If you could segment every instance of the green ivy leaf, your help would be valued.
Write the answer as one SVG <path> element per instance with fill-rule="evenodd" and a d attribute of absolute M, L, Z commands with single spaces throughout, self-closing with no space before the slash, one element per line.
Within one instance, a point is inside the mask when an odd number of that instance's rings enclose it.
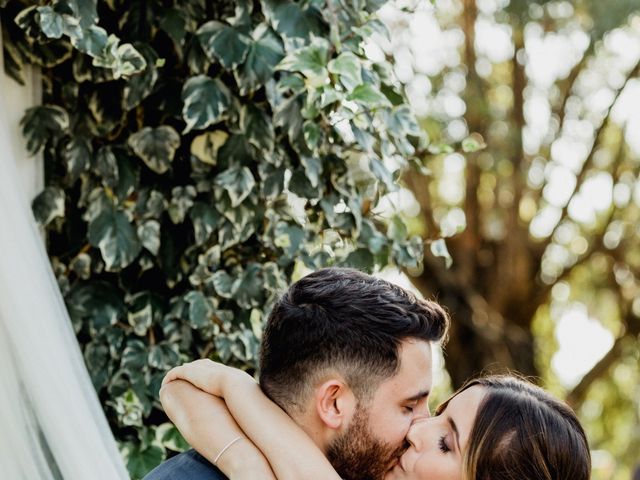
<path fill-rule="evenodd" d="M 285 222 L 279 222 L 276 227 L 275 231 L 274 244 L 285 251 L 289 257 L 295 256 L 302 248 L 305 238 L 305 233 L 303 229 L 295 225 L 291 225 Z"/>
<path fill-rule="evenodd" d="M 124 95 L 123 102 L 125 110 L 130 110 L 141 103 L 147 97 L 151 94 L 158 78 L 158 70 L 155 65 L 159 61 L 157 52 L 149 45 L 136 43 L 136 47 L 140 53 L 144 56 L 147 65 L 144 71 L 140 74 L 131 77 L 124 88 Z"/>
<path fill-rule="evenodd" d="M 249 144 L 245 135 L 241 134 L 232 134 L 224 144 L 220 148 L 218 152 L 217 164 L 220 169 L 225 169 L 232 165 L 235 165 L 239 163 L 246 163 L 254 159 L 254 151 Z"/>
<path fill-rule="evenodd" d="M 253 4 L 253 0 L 236 0 L 233 2 L 235 5 L 235 12 L 234 16 L 226 19 L 231 25 L 244 27 L 251 25 L 251 15 L 253 12 L 254 5 Z"/>
<path fill-rule="evenodd" d="M 385 186 L 388 191 L 394 191 L 398 189 L 398 186 L 393 176 L 393 175 L 379 158 L 371 156 L 369 160 L 369 166 L 374 176 L 384 183 Z"/>
<path fill-rule="evenodd" d="M 91 162 L 92 152 L 92 147 L 89 141 L 81 137 L 74 137 L 65 147 L 63 154 L 66 164 L 67 172 L 72 183 L 76 181 L 83 172 L 87 171 Z"/>
<path fill-rule="evenodd" d="M 133 327 L 133 331 L 136 335 L 141 336 L 146 336 L 147 332 L 151 326 L 153 321 L 153 310 L 151 305 L 147 303 L 143 307 L 138 310 L 128 313 L 128 320 L 129 324 Z"/>
<path fill-rule="evenodd" d="M 210 165 L 216 165 L 218 162 L 218 151 L 225 143 L 229 137 L 229 134 L 223 130 L 216 130 L 212 132 L 206 132 L 194 138 L 191 144 L 191 154 L 203 163 L 207 163 Z"/>
<path fill-rule="evenodd" d="M 406 241 L 408 233 L 407 227 L 405 223 L 399 215 L 393 215 L 389 224 L 387 235 L 388 238 L 395 241 L 400 243 Z"/>
<path fill-rule="evenodd" d="M 116 324 L 120 320 L 124 320 L 126 313 L 126 308 L 122 299 L 122 292 L 112 285 L 106 282 L 99 282 L 95 281 L 90 283 L 81 283 L 75 286 L 65 300 L 71 317 L 75 325 L 81 325 L 86 322 L 89 323 L 94 334 Z"/>
<path fill-rule="evenodd" d="M 171 219 L 174 224 L 179 224 L 183 222 L 187 213 L 194 203 L 197 193 L 193 185 L 188 185 L 185 187 L 174 187 L 172 190 L 172 197 L 168 209 L 168 213 Z"/>
<path fill-rule="evenodd" d="M 232 207 L 236 207 L 241 204 L 244 199 L 250 194 L 255 184 L 255 180 L 249 168 L 241 166 L 236 166 L 228 169 L 217 176 L 214 182 L 226 190 L 230 198 Z"/>
<path fill-rule="evenodd" d="M 137 227 L 137 234 L 144 248 L 157 257 L 160 247 L 160 224 L 157 220 L 149 219 Z"/>
<path fill-rule="evenodd" d="M 24 137 L 25 135 L 27 149 L 30 154 L 35 154 L 53 138 L 56 138 L 69 128 L 69 119 L 67 113 L 63 108 L 53 105 L 42 105 L 27 109 L 20 123 Z"/>
<path fill-rule="evenodd" d="M 197 329 L 201 329 L 211 325 L 214 311 L 213 306 L 210 301 L 202 292 L 194 290 L 187 293 L 184 298 L 189 305 L 189 321 L 192 328 Z"/>
<path fill-rule="evenodd" d="M 32 203 L 32 209 L 35 217 L 39 224 L 45 226 L 49 224 L 54 218 L 64 218 L 65 214 L 65 194 L 62 189 L 54 187 L 46 187 L 41 193 L 36 196 Z"/>
<path fill-rule="evenodd" d="M 218 151 L 226 142 L 229 137 L 227 132 L 220 130 L 216 130 L 212 132 L 206 132 L 194 138 L 191 145 L 191 154 L 204 163 L 211 165 L 216 165 L 217 163 Z"/>
<path fill-rule="evenodd" d="M 240 95 L 248 95 L 253 93 L 271 79 L 275 68 L 284 56 L 284 51 L 279 37 L 265 24 L 259 24 L 252 33 L 252 40 L 245 61 L 238 69 L 234 71 L 235 78 L 240 88 Z"/>
<path fill-rule="evenodd" d="M 448 250 L 446 243 L 444 239 L 439 239 L 432 242 L 430 248 L 431 252 L 434 256 L 444 258 L 447 269 L 451 267 L 453 263 L 453 260 Z"/>
<path fill-rule="evenodd" d="M 37 8 L 39 16 L 39 22 L 42 33 L 49 38 L 58 39 L 65 35 L 72 37 L 82 35 L 78 20 L 70 15 L 66 14 L 61 14 L 52 7 L 48 6 L 42 6 Z"/>
<path fill-rule="evenodd" d="M 464 153 L 473 153 L 481 150 L 487 147 L 481 135 L 474 133 L 463 140 L 461 144 L 462 149 Z"/>
<path fill-rule="evenodd" d="M 362 84 L 361 68 L 360 61 L 356 55 L 348 51 L 342 53 L 337 57 L 329 62 L 328 67 L 328 71 L 339 76 L 340 82 L 349 93 L 357 86 Z"/>
<path fill-rule="evenodd" d="M 206 23 L 199 28 L 196 34 L 207 56 L 213 61 L 217 59 L 224 68 L 228 70 L 236 68 L 239 64 L 243 63 L 248 53 L 251 42 L 251 38 L 234 27 L 214 20 Z"/>
<path fill-rule="evenodd" d="M 94 56 L 93 65 L 96 66 L 110 69 L 115 79 L 123 77 L 128 77 L 133 74 L 143 71 L 146 67 L 146 59 L 132 45 L 127 43 L 120 45 L 120 39 L 112 34 L 107 37 L 106 44 L 99 52 L 98 54 Z M 95 31 L 96 27 L 90 27 Z M 102 39 L 99 35 L 97 39 Z"/>
<path fill-rule="evenodd" d="M 289 43 L 294 43 L 299 44 L 314 37 L 323 37 L 328 28 L 322 18 L 322 14 L 315 8 L 311 7 L 305 8 L 296 3 L 286 0 L 261 0 L 263 12 L 274 29 Z M 301 40 L 298 42 L 292 42 L 296 40 Z"/>
<path fill-rule="evenodd" d="M 220 224 L 221 216 L 218 212 L 212 205 L 202 202 L 196 202 L 190 212 L 191 219 L 194 227 L 195 240 L 198 245 L 204 244 L 219 225 Z"/>
<path fill-rule="evenodd" d="M 86 253 L 81 253 L 74 257 L 71 261 L 69 265 L 70 270 L 74 272 L 80 278 L 84 280 L 88 280 L 91 275 L 91 265 L 92 261 L 91 256 Z"/>
<path fill-rule="evenodd" d="M 146 368 L 148 352 L 147 345 L 139 339 L 130 339 L 122 353 L 121 367 L 125 370 L 132 371 L 141 371 Z"/>
<path fill-rule="evenodd" d="M 365 248 L 360 248 L 348 254 L 344 261 L 344 265 L 349 267 L 354 268 L 365 271 L 371 271 L 375 264 L 375 260 L 373 255 L 371 251 Z"/>
<path fill-rule="evenodd" d="M 240 127 L 248 142 L 260 150 L 260 155 L 268 155 L 272 153 L 274 148 L 275 136 L 274 128 L 271 118 L 262 110 L 251 105 L 247 105 L 241 110 Z"/>
<path fill-rule="evenodd" d="M 137 156 L 141 158 L 148 167 L 158 174 L 163 174 L 168 170 L 173 159 L 176 151 L 180 144 L 180 137 L 176 131 L 170 126 L 161 126 L 156 128 L 146 127 L 130 136 L 128 143 Z"/>
<path fill-rule="evenodd" d="M 378 231 L 373 223 L 367 219 L 363 219 L 361 226 L 359 241 L 367 245 L 367 248 L 375 255 L 380 254 L 387 245 L 388 247 L 388 239 Z"/>
<path fill-rule="evenodd" d="M 228 117 L 228 109 L 231 102 L 231 94 L 226 86 L 218 79 L 213 79 L 204 75 L 199 75 L 189 79 L 185 84 L 182 93 L 182 97 L 184 104 L 182 113 L 186 126 L 183 134 L 193 129 L 203 129 Z"/>
<path fill-rule="evenodd" d="M 161 29 L 165 31 L 177 46 L 181 46 L 186 35 L 186 13 L 182 10 L 178 8 L 169 8 L 164 11 L 164 15 L 161 17 L 159 25 Z"/>
<path fill-rule="evenodd" d="M 122 149 L 116 151 L 117 168 L 118 174 L 118 181 L 115 187 L 114 192 L 119 200 L 126 202 L 139 186 L 139 178 L 140 174 L 138 162 L 134 159 L 124 154 Z"/>
<path fill-rule="evenodd" d="M 107 208 L 98 215 L 89 225 L 88 237 L 91 245 L 100 249 L 102 257 L 105 262 L 107 271 L 117 271 L 129 265 L 137 256 L 140 253 L 141 245 L 135 230 L 124 213 L 113 208 Z"/>
<path fill-rule="evenodd" d="M 116 60 L 115 64 L 112 68 L 114 76 L 117 79 L 121 77 L 128 77 L 136 73 L 142 72 L 146 66 L 146 61 L 143 55 L 140 54 L 132 45 L 127 43 L 119 46 L 116 52 L 115 58 Z"/>
<path fill-rule="evenodd" d="M 303 167 L 294 170 L 289 181 L 288 190 L 302 198 L 319 198 L 321 194 L 320 190 L 312 185 L 311 180 L 310 182 L 307 170 Z"/>
<path fill-rule="evenodd" d="M 171 423 L 166 422 L 158 426 L 156 430 L 156 439 L 166 448 L 173 451 L 180 452 L 188 450 L 190 446 L 183 437 L 175 426 Z"/>
<path fill-rule="evenodd" d="M 310 183 L 313 188 L 317 188 L 319 185 L 321 176 L 323 169 L 322 161 L 319 157 L 301 156 L 300 160 L 305 170 L 306 175 Z"/>
<path fill-rule="evenodd" d="M 177 345 L 166 342 L 161 342 L 149 348 L 148 363 L 150 367 L 163 371 L 166 371 L 175 366 L 180 362 L 180 357 Z"/>
<path fill-rule="evenodd" d="M 322 85 L 325 81 L 328 75 L 327 66 L 330 44 L 326 40 L 319 38 L 314 38 L 310 45 L 298 49 L 288 55 L 277 65 L 276 69 L 294 72 L 299 72 L 309 79 L 312 85 L 317 86 Z"/>
<path fill-rule="evenodd" d="M 398 137 L 403 137 L 407 135 L 410 135 L 418 137 L 424 134 L 418 123 L 414 115 L 408 105 L 403 104 L 393 108 L 387 119 L 387 126 L 392 134 Z"/>
<path fill-rule="evenodd" d="M 386 107 L 392 106 L 391 104 L 386 96 L 379 91 L 376 87 L 370 84 L 363 84 L 356 87 L 348 97 L 348 100 L 356 102 L 367 108 Z"/>
<path fill-rule="evenodd" d="M 82 35 L 78 37 L 71 37 L 71 41 L 73 46 L 82 52 L 94 57 L 98 57 L 107 47 L 108 35 L 104 29 L 95 25 L 93 25 L 82 32 Z"/>
<path fill-rule="evenodd" d="M 100 389 L 109 381 L 109 350 L 107 346 L 96 342 L 92 342 L 86 345 L 84 352 L 84 357 L 87 368 L 91 376 L 92 383 L 96 389 Z"/>
<path fill-rule="evenodd" d="M 137 479 L 141 479 L 164 459 L 164 452 L 160 447 L 152 445 L 142 449 L 140 445 L 129 442 L 123 446 L 123 454 L 127 467 L 128 471 L 132 478 Z"/>
<path fill-rule="evenodd" d="M 78 19 L 82 28 L 85 29 L 96 23 L 98 19 L 97 4 L 97 0 L 69 0 L 69 3 L 74 12 L 74 16 Z"/>
<path fill-rule="evenodd" d="M 264 288 L 261 275 L 262 267 L 255 263 L 251 263 L 244 271 L 242 275 L 237 281 L 234 289 L 235 291 L 234 297 L 239 306 L 244 309 L 249 309 L 261 305 L 264 301 Z"/>
<path fill-rule="evenodd" d="M 311 151 L 315 151 L 319 145 L 322 133 L 319 125 L 314 121 L 308 120 L 303 123 L 303 133 L 305 142 L 307 146 Z"/>
<path fill-rule="evenodd" d="M 216 292 L 220 297 L 225 298 L 232 298 L 235 291 L 233 278 L 224 270 L 217 270 L 212 276 L 212 283 Z"/>
<path fill-rule="evenodd" d="M 272 199 L 279 196 L 284 191 L 285 168 L 283 167 L 278 168 L 268 163 L 262 163 L 259 167 L 260 176 L 262 180 L 261 185 L 261 194 L 267 198 Z"/>
<path fill-rule="evenodd" d="M 297 95 L 293 95 L 280 104 L 274 113 L 273 121 L 275 126 L 282 127 L 284 128 L 291 142 L 295 144 L 295 143 L 300 141 L 300 137 L 302 133 L 304 119 L 301 112 L 301 94 Z"/>
<path fill-rule="evenodd" d="M 94 172 L 99 176 L 103 184 L 114 190 L 119 182 L 119 171 L 117 158 L 111 145 L 107 145 L 100 148 L 97 153 L 93 168 Z"/>

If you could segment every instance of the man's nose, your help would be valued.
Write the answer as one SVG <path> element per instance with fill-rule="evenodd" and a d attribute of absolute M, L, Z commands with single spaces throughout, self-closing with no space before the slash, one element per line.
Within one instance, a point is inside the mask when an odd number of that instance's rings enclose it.
<path fill-rule="evenodd" d="M 414 418 L 408 431 L 406 437 L 406 441 L 417 450 L 419 450 L 421 443 L 421 433 L 425 424 L 429 419 L 429 415 L 425 415 L 418 417 Z"/>
<path fill-rule="evenodd" d="M 413 417 L 411 425 L 412 426 L 419 422 L 427 420 L 431 417 L 430 412 L 427 411 L 426 413 L 418 414 Z"/>
<path fill-rule="evenodd" d="M 420 420 L 430 418 L 431 416 L 430 408 L 427 406 L 424 410 L 416 412 L 414 415 L 412 422 L 413 423 Z"/>

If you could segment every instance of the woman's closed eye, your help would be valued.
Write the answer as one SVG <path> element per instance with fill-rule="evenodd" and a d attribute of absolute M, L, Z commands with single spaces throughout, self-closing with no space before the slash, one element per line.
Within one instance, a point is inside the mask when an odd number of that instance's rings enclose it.
<path fill-rule="evenodd" d="M 438 442 L 439 444 L 439 448 L 443 453 L 447 453 L 451 451 L 451 450 L 446 443 L 446 436 L 444 435 L 440 437 Z"/>

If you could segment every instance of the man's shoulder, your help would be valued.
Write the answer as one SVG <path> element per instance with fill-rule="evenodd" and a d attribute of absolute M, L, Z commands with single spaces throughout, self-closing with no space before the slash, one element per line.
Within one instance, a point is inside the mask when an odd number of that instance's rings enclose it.
<path fill-rule="evenodd" d="M 190 450 L 175 456 L 161 464 L 145 476 L 143 480 L 229 480 L 219 470 L 194 450 Z"/>

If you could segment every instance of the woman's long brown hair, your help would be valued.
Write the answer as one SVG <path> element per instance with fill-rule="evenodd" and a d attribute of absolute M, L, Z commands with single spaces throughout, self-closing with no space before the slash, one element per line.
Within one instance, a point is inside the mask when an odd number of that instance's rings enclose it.
<path fill-rule="evenodd" d="M 558 400 L 542 389 L 525 380 L 512 376 L 488 376 L 473 380 L 464 385 L 456 394 L 477 384 L 487 389 L 487 394 L 481 403 L 470 436 L 464 462 L 464 480 L 590 480 L 591 462 L 587 438 L 574 412 L 564 403 Z"/>

